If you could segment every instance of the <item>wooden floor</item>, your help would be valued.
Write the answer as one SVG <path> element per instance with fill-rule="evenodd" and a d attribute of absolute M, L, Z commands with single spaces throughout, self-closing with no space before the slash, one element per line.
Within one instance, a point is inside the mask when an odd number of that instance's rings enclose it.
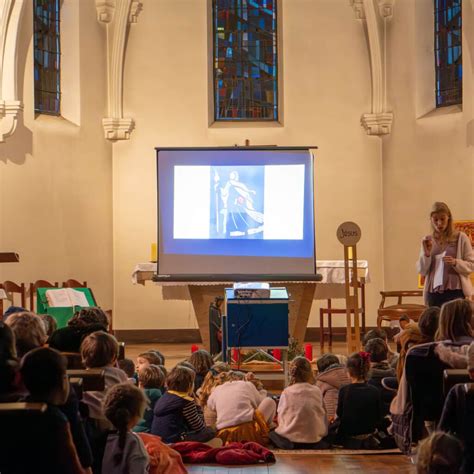
<path fill-rule="evenodd" d="M 410 458 L 400 454 L 382 455 L 371 454 L 367 455 L 318 455 L 299 454 L 291 455 L 284 454 L 276 456 L 276 463 L 259 465 L 230 467 L 217 465 L 187 465 L 189 473 L 210 474 L 262 474 L 266 473 L 299 474 L 314 474 L 325 473 L 332 474 L 363 473 L 412 474 L 416 473 L 416 469 Z M 191 344 L 161 344 L 157 345 L 139 344 L 126 344 L 126 357 L 135 360 L 138 354 L 149 349 L 157 349 L 166 356 L 166 368 L 171 368 L 179 362 L 189 357 L 191 350 Z M 345 344 L 336 342 L 332 348 L 332 352 L 340 354 L 347 354 Z M 314 357 L 320 356 L 319 344 L 315 344 L 313 348 Z"/>

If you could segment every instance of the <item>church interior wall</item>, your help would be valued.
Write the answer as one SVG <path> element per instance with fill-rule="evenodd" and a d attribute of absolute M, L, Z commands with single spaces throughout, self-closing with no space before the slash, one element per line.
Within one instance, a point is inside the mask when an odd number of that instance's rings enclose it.
<path fill-rule="evenodd" d="M 117 327 L 124 329 L 163 328 L 197 328 L 191 303 L 182 301 L 162 301 L 159 287 L 149 284 L 145 287 L 130 285 L 130 274 L 136 262 L 149 260 L 150 244 L 156 241 L 156 187 L 155 146 L 216 146 L 243 145 L 246 138 L 254 145 L 316 145 L 315 186 L 317 259 L 342 259 L 344 251 L 335 236 L 338 224 L 351 219 L 361 226 L 363 235 L 359 248 L 360 258 L 369 260 L 373 283 L 367 288 L 371 325 L 376 320 L 373 316 L 379 300 L 378 292 L 383 286 L 382 197 L 381 138 L 367 136 L 360 124 L 360 115 L 370 109 L 370 67 L 364 33 L 348 2 L 294 0 L 282 3 L 281 72 L 283 79 L 283 123 L 278 125 L 224 124 L 209 124 L 208 47 L 208 4 L 204 1 L 179 0 L 173 1 L 147 2 L 129 35 L 124 79 L 125 89 L 124 101 L 125 115 L 134 117 L 136 125 L 130 140 L 114 145 L 114 289 Z M 314 304 L 309 326 L 319 325 L 318 307 Z"/>
<path fill-rule="evenodd" d="M 100 120 L 106 114 L 105 33 L 97 21 L 94 1 L 80 1 L 76 6 L 76 14 L 67 19 L 76 23 L 72 29 L 80 36 L 81 48 L 76 48 L 75 64 L 80 64 L 80 77 L 75 78 L 81 89 L 70 89 L 68 93 L 77 93 L 81 99 L 73 98 L 76 121 L 80 107 L 80 126 L 62 117 L 34 114 L 32 2 L 25 2 L 19 37 L 18 69 L 19 73 L 19 95 L 25 106 L 15 133 L 0 145 L 0 248 L 5 251 L 17 251 L 20 256 L 20 263 L 0 265 L 0 281 L 9 280 L 28 283 L 41 279 L 60 283 L 69 278 L 87 280 L 104 309 L 112 307 L 112 147 L 104 138 Z M 67 31 L 67 23 L 62 26 Z"/>
<path fill-rule="evenodd" d="M 371 108 L 371 68 L 365 33 L 348 0 L 294 0 L 281 2 L 280 60 L 281 122 L 276 124 L 212 124 L 212 88 L 210 84 L 210 3 L 206 0 L 160 0 L 144 2 L 136 24 L 131 24 L 126 47 L 124 74 L 124 117 L 132 117 L 136 123 L 129 140 L 106 141 L 100 120 L 107 115 L 107 81 L 105 27 L 98 22 L 94 0 L 80 0 L 78 23 L 71 31 L 79 38 L 78 58 L 70 67 L 79 69 L 77 95 L 66 100 L 69 119 L 41 115 L 35 117 L 33 103 L 32 12 L 29 4 L 22 19 L 19 56 L 20 96 L 25 108 L 14 135 L 0 146 L 0 249 L 16 251 L 21 254 L 21 264 L 0 265 L 0 279 L 30 282 L 40 278 L 57 282 L 69 277 L 88 281 L 101 305 L 114 308 L 114 326 L 118 329 L 188 329 L 197 327 L 191 301 L 163 301 L 160 287 L 131 285 L 131 273 L 136 263 L 150 260 L 150 244 L 156 241 L 156 169 L 155 146 L 216 146 L 243 145 L 247 138 L 252 145 L 316 145 L 315 194 L 317 259 L 342 259 L 344 251 L 334 235 L 339 224 L 350 219 L 363 229 L 357 256 L 369 261 L 371 281 L 367 286 L 367 323 L 374 326 L 381 289 L 413 289 L 416 285 L 415 263 L 421 237 L 429 231 L 428 213 L 433 200 L 446 200 L 457 218 L 474 218 L 474 163 L 472 156 L 474 137 L 472 102 L 473 6 L 468 0 L 463 3 L 464 94 L 462 107 L 432 111 L 429 104 L 433 97 L 429 78 L 431 49 L 427 41 L 431 27 L 425 16 L 426 0 L 397 0 L 387 31 L 387 98 L 394 117 L 391 133 L 383 137 L 366 135 L 359 118 Z M 308 326 L 319 326 L 319 304 L 314 304 Z"/>

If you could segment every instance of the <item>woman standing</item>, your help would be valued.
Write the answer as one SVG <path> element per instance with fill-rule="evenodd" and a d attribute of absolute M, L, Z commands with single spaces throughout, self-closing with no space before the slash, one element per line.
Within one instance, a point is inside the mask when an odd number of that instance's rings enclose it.
<path fill-rule="evenodd" d="M 430 215 L 432 234 L 423 237 L 419 260 L 417 266 L 418 272 L 425 276 L 424 295 L 426 305 L 440 307 L 443 303 L 460 298 L 470 298 L 472 294 L 472 285 L 469 278 L 470 273 L 474 271 L 474 253 L 468 236 L 462 232 L 454 231 L 451 211 L 444 202 L 435 202 Z"/>

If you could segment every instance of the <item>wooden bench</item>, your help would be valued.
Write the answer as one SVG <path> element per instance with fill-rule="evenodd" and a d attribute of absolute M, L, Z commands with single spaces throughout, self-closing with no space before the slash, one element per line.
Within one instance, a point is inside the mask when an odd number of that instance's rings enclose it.
<path fill-rule="evenodd" d="M 446 369 L 443 373 L 443 392 L 446 397 L 451 388 L 455 385 L 461 383 L 467 383 L 472 382 L 469 376 L 469 371 L 466 369 Z"/>
<path fill-rule="evenodd" d="M 105 371 L 102 369 L 77 369 L 71 370 L 67 369 L 67 376 L 71 379 L 82 379 L 82 389 L 84 392 L 89 391 L 105 391 Z"/>

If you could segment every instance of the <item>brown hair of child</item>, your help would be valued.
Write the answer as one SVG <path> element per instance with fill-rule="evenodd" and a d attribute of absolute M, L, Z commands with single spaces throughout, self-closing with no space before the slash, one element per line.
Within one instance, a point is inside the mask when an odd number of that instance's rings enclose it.
<path fill-rule="evenodd" d="M 148 403 L 144 392 L 132 384 L 127 382 L 112 386 L 107 393 L 104 402 L 104 413 L 106 417 L 113 425 L 117 429 L 119 438 L 119 447 L 120 451 L 114 455 L 114 461 L 116 465 L 121 463 L 126 440 L 126 435 L 130 428 L 130 424 L 134 421 L 139 421 L 142 417 L 145 409 Z"/>
<path fill-rule="evenodd" d="M 151 349 L 147 352 L 152 352 L 156 354 L 160 359 L 160 363 L 155 365 L 164 365 L 165 363 L 165 357 L 159 350 L 153 349 L 151 351 Z"/>
<path fill-rule="evenodd" d="M 13 332 L 11 328 L 6 324 L 0 320 L 0 360 L 4 361 L 9 360 L 16 360 L 17 357 L 15 341 L 15 337 Z"/>
<path fill-rule="evenodd" d="M 200 349 L 191 354 L 189 359 L 189 363 L 192 364 L 197 374 L 201 375 L 205 375 L 213 365 L 214 362 L 212 357 L 208 351 Z"/>
<path fill-rule="evenodd" d="M 81 344 L 80 351 L 83 364 L 87 368 L 95 368 L 109 366 L 113 364 L 117 359 L 119 350 L 119 346 L 115 337 L 103 331 L 97 331 L 86 336 Z"/>
<path fill-rule="evenodd" d="M 185 367 L 190 369 L 191 370 L 195 373 L 196 373 L 196 370 L 194 366 L 189 362 L 185 360 L 183 361 L 178 363 L 177 366 Z"/>
<path fill-rule="evenodd" d="M 195 372 L 191 369 L 182 365 L 178 365 L 171 370 L 166 378 L 166 385 L 169 391 L 171 390 L 183 393 L 190 393 L 193 389 L 195 376 Z"/>
<path fill-rule="evenodd" d="M 137 358 L 141 358 L 146 360 L 151 364 L 157 365 L 161 365 L 162 363 L 160 356 L 153 351 L 146 351 L 148 352 L 140 353 Z"/>
<path fill-rule="evenodd" d="M 290 380 L 289 383 L 291 385 L 298 383 L 307 383 L 314 384 L 315 380 L 314 374 L 310 362 L 305 357 L 301 356 L 297 356 L 291 361 L 289 371 Z"/>
<path fill-rule="evenodd" d="M 348 358 L 346 366 L 348 372 L 351 378 L 360 381 L 367 381 L 370 368 L 370 354 L 366 352 L 358 352 L 354 353 Z"/>
<path fill-rule="evenodd" d="M 109 321 L 107 315 L 101 308 L 97 307 L 88 307 L 86 308 L 82 308 L 74 314 L 72 318 L 68 322 L 68 326 L 79 327 L 86 327 L 95 324 L 99 324 L 103 326 L 106 331 L 109 325 Z"/>
<path fill-rule="evenodd" d="M 17 356 L 20 358 L 32 349 L 43 346 L 47 339 L 47 337 L 44 325 L 42 321 L 35 313 L 29 312 L 21 312 L 10 315 L 5 322 L 12 330 L 15 337 Z"/>
<path fill-rule="evenodd" d="M 48 338 L 50 337 L 53 332 L 57 330 L 57 323 L 55 318 L 48 314 L 40 314 L 42 315 L 38 315 L 42 321 L 45 327 L 45 331 Z"/>
<path fill-rule="evenodd" d="M 118 365 L 120 369 L 124 371 L 129 378 L 133 378 L 135 373 L 135 365 L 134 361 L 128 358 L 125 358 L 121 360 L 118 360 Z"/>
<path fill-rule="evenodd" d="M 438 331 L 435 339 L 439 341 L 448 340 L 455 341 L 464 336 L 472 337 L 471 321 L 472 315 L 472 307 L 470 302 L 465 299 L 456 299 L 443 304 L 441 308 Z"/>
<path fill-rule="evenodd" d="M 159 389 L 163 387 L 165 381 L 165 377 L 162 371 L 158 365 L 150 364 L 149 366 L 141 368 L 138 374 L 138 381 L 141 387 L 147 389 L 153 389 L 151 388 Z"/>
<path fill-rule="evenodd" d="M 463 458 L 463 447 L 461 441 L 454 436 L 450 434 L 442 432 L 434 432 L 428 437 L 421 441 L 418 448 L 417 465 L 417 474 L 447 474 L 456 473 L 460 471 Z"/>
<path fill-rule="evenodd" d="M 386 343 L 383 339 L 375 338 L 368 341 L 365 345 L 364 350 L 370 354 L 370 358 L 371 362 L 381 362 L 387 360 L 388 354 L 388 347 Z"/>
<path fill-rule="evenodd" d="M 157 366 L 161 369 L 161 370 L 165 378 L 165 380 L 168 374 L 168 371 L 164 365 L 161 364 Z"/>

